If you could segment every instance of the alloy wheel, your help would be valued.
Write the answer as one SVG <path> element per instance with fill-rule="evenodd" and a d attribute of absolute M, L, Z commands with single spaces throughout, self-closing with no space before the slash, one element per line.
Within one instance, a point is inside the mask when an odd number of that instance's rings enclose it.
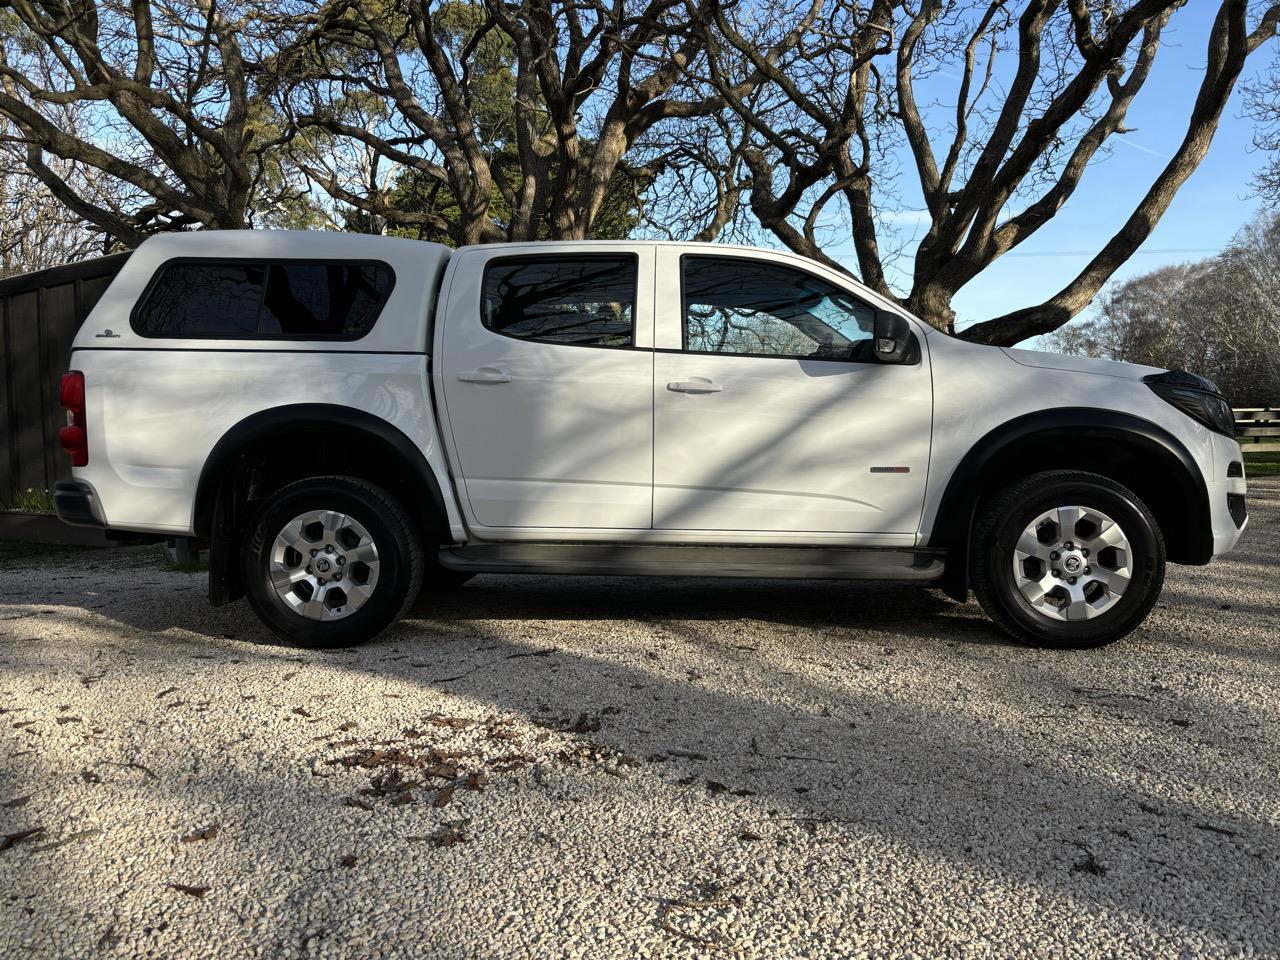
<path fill-rule="evenodd" d="M 1075 505 L 1057 507 L 1044 512 L 1027 525 L 1015 546 L 1012 564 L 1014 580 L 1019 592 L 1037 613 L 1052 620 L 1076 621 L 1094 618 L 1112 609 L 1124 594 L 1132 578 L 1130 541 L 1119 524 L 1100 510 Z"/>
<path fill-rule="evenodd" d="M 268 564 L 268 576 L 278 598 L 296 613 L 311 620 L 330 621 L 348 617 L 361 608 L 373 594 L 379 575 L 379 560 L 377 546 L 363 525 L 348 515 L 333 510 L 314 510 L 295 517 L 282 528 L 273 541 Z"/>

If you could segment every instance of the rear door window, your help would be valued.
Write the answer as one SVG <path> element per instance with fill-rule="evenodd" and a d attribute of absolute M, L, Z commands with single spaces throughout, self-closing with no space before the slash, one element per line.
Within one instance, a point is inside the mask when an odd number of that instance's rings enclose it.
<path fill-rule="evenodd" d="M 149 337 L 249 339 L 355 340 L 370 332 L 395 283 L 390 265 L 378 262 L 290 261 L 176 261 L 163 266 L 133 316 L 134 330 Z"/>
<path fill-rule="evenodd" d="M 637 258 L 633 255 L 595 255 L 571 257 L 537 257 L 495 260 L 486 266 L 481 317 L 486 329 L 513 338 L 568 345 L 620 348 L 634 346 Z"/>

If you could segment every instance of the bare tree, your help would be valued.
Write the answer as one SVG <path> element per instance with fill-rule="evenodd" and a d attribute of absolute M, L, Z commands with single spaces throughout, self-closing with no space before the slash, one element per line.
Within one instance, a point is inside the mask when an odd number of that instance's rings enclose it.
<path fill-rule="evenodd" d="M 0 114 L 10 122 L 7 140 L 24 148 L 26 166 L 74 214 L 123 245 L 134 246 L 150 232 L 194 226 L 234 228 L 248 225 L 255 200 L 279 170 L 262 160 L 263 143 L 271 140 L 270 116 L 250 58 L 261 15 L 253 7 L 205 0 L 169 4 L 151 0 L 0 0 L 5 27 L 0 45 Z M 124 206 L 106 204 L 63 175 L 67 163 L 117 181 Z M 77 130 L 62 123 L 66 107 L 91 104 Z"/>
<path fill-rule="evenodd" d="M 86 228 L 82 221 L 54 199 L 20 162 L 15 164 L 8 153 L 0 154 L 0 214 L 6 226 L 0 234 L 0 278 L 79 260 L 99 252 L 101 239 Z"/>
<path fill-rule="evenodd" d="M 0 233 L 0 277 L 37 270 L 82 259 L 103 252 L 107 242 L 101 233 L 58 200 L 26 165 L 27 152 L 18 135 L 4 136 L 9 124 L 0 117 L 0 214 L 5 228 Z M 95 171 L 55 158 L 49 162 L 61 180 L 74 185 L 78 194 L 95 197 L 96 202 L 110 208 L 118 207 L 120 199 L 111 193 L 114 183 L 95 176 Z M 65 129 L 77 130 L 82 112 L 79 105 L 67 105 L 61 109 L 60 122 Z"/>
<path fill-rule="evenodd" d="M 1137 0 L 1097 3 L 1081 0 L 920 0 L 828 1 L 820 28 L 811 29 L 774 65 L 762 63 L 758 51 L 796 22 L 787 0 L 762 5 L 718 8 L 708 22 L 722 43 L 709 45 L 712 80 L 751 136 L 742 153 L 752 172 L 749 202 L 760 222 L 791 249 L 824 260 L 820 230 L 828 205 L 840 202 L 863 281 L 886 296 L 897 296 L 886 275 L 877 202 L 891 193 L 893 171 L 882 159 L 896 143 L 906 144 L 926 207 L 928 226 L 915 254 L 909 289 L 898 299 L 939 329 L 954 326 L 954 295 L 999 258 L 1030 238 L 1059 212 L 1112 138 L 1125 134 L 1128 109 L 1148 78 L 1169 22 L 1185 4 L 1180 0 Z M 1055 329 L 1078 313 L 1147 238 L 1179 189 L 1204 158 L 1247 57 L 1276 33 L 1280 4 L 1270 3 L 1252 17 L 1247 0 L 1220 0 L 1206 48 L 1206 69 L 1179 146 L 1121 227 L 1071 282 L 1044 302 L 980 322 L 959 333 L 968 340 L 1006 345 Z M 949 114 L 919 102 L 916 88 L 925 80 L 936 90 L 952 69 L 957 73 Z M 767 95 L 752 102 L 731 93 L 746 71 L 761 71 L 771 80 Z"/>
<path fill-rule="evenodd" d="M 284 101 L 295 122 L 294 152 L 307 174 L 336 200 L 393 227 L 433 232 L 458 244 L 547 237 L 580 238 L 625 232 L 645 220 L 642 197 L 663 174 L 690 169 L 690 154 L 709 150 L 696 121 L 714 119 L 723 106 L 721 95 L 691 78 L 701 73 L 710 31 L 705 29 L 710 0 L 402 0 L 327 0 L 290 9 L 301 28 L 292 44 L 291 72 L 297 79 Z M 733 216 L 737 192 L 728 187 L 703 210 L 706 222 L 695 231 L 718 232 Z M 762 78 L 750 70 L 729 87 L 741 97 Z M 370 173 L 390 166 L 407 174 L 388 183 Z M 820 3 L 814 0 L 811 14 L 796 23 L 797 34 L 813 25 Z M 677 177 L 674 192 L 663 196 L 663 209 L 670 210 L 682 191 Z"/>
<path fill-rule="evenodd" d="M 1266 161 L 1254 177 L 1254 185 L 1259 196 L 1272 207 L 1280 207 L 1280 60 L 1270 62 L 1267 69 L 1246 86 L 1246 113 L 1254 122 L 1254 146 L 1265 155 Z"/>
<path fill-rule="evenodd" d="M 1213 379 L 1236 405 L 1274 404 L 1280 393 L 1280 216 L 1267 212 L 1241 230 L 1222 254 L 1199 262 L 1162 268 L 1133 278 L 1104 292 L 1092 317 L 1054 331 L 1048 345 L 1063 352 L 1141 363 L 1160 367 L 1188 369 Z"/>

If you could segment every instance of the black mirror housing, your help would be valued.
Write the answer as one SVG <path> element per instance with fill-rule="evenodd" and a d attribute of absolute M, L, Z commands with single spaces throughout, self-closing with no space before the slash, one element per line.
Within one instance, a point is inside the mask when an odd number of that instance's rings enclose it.
<path fill-rule="evenodd" d="M 899 315 L 882 311 L 877 311 L 875 322 L 874 339 L 874 353 L 878 362 L 893 364 L 907 364 L 919 362 L 919 346 L 918 341 L 908 322 Z"/>

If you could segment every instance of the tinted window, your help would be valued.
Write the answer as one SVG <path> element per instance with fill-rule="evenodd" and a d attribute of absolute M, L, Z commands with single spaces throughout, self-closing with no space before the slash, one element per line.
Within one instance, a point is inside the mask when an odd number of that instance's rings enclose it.
<path fill-rule="evenodd" d="M 290 262 L 271 264 L 258 332 L 263 336 L 281 335 L 291 337 L 329 338 L 355 338 L 367 333 L 390 292 L 392 284 L 392 271 L 384 264 L 337 264 Z"/>
<path fill-rule="evenodd" d="M 205 263 L 178 263 L 166 266 L 152 287 L 146 300 L 134 318 L 134 329 L 144 335 L 184 337 L 221 336 L 235 338 L 253 337 L 257 334 L 259 312 L 266 270 L 259 264 Z"/>
<path fill-rule="evenodd" d="M 608 347 L 626 347 L 634 344 L 634 308 L 637 270 L 634 256 L 594 256 L 556 259 L 542 258 L 491 263 L 485 271 L 482 310 L 483 323 L 488 329 L 512 337 L 556 343 Z"/>
<path fill-rule="evenodd" d="M 277 262 L 181 262 L 164 265 L 134 317 L 133 328 L 146 336 L 236 338 L 356 339 L 370 331 L 394 284 L 391 267 L 380 263 L 332 263 L 320 261 L 281 261 Z"/>
<path fill-rule="evenodd" d="M 874 310 L 843 290 L 808 273 L 777 264 L 722 257 L 687 256 L 682 258 L 684 313 L 684 350 L 693 352 L 853 361 L 873 360 Z"/>

